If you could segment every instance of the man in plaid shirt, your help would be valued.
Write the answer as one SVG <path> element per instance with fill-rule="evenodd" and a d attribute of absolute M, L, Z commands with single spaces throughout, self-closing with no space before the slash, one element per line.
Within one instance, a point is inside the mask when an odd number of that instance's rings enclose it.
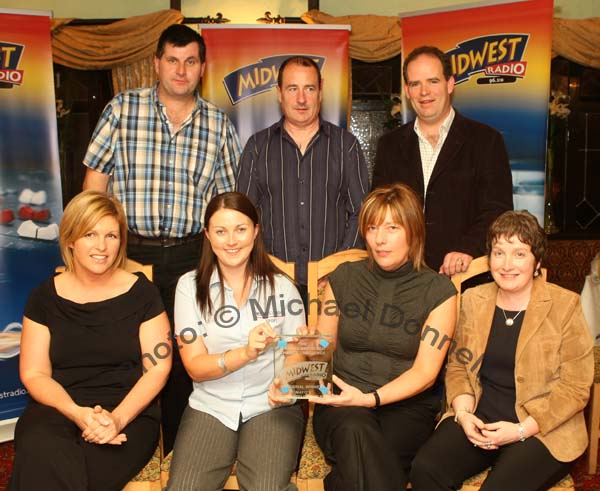
<path fill-rule="evenodd" d="M 200 97 L 197 88 L 205 68 L 205 45 L 201 35 L 186 26 L 176 24 L 167 28 L 160 36 L 154 61 L 158 82 L 154 87 L 124 91 L 114 97 L 107 105 L 96 127 L 83 162 L 87 167 L 83 188 L 110 192 L 120 199 L 125 209 L 129 227 L 127 253 L 130 258 L 145 264 L 153 264 L 154 281 L 159 288 L 172 326 L 175 289 L 179 276 L 197 266 L 202 244 L 202 221 L 207 204 L 214 195 L 233 190 L 241 148 L 234 126 L 220 109 Z M 191 382 L 175 349 L 173 355 L 173 369 L 162 396 L 164 442 L 167 452 L 172 447 L 179 422 L 191 391 Z"/>

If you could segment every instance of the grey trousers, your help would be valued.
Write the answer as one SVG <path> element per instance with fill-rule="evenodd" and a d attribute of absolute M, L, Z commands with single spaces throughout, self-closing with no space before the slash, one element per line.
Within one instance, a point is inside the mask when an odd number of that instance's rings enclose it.
<path fill-rule="evenodd" d="M 233 431 L 209 414 L 187 407 L 181 421 L 174 447 L 167 490 L 172 491 L 220 491 L 231 472 L 232 466 L 237 459 L 236 474 L 241 491 L 296 491 L 296 486 L 290 483 L 290 478 L 296 467 L 305 423 L 301 408 L 296 405 L 277 408 L 257 416 L 240 425 L 237 431 Z"/>

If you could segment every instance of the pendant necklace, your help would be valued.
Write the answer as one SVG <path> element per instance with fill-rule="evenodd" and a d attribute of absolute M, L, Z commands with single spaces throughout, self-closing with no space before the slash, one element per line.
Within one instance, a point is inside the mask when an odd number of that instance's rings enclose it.
<path fill-rule="evenodd" d="M 526 306 L 525 306 L 513 317 L 507 317 L 505 310 L 501 308 L 502 311 L 505 319 L 505 325 L 508 327 L 512 327 L 514 324 L 514 322 L 519 315 L 525 310 Z"/>

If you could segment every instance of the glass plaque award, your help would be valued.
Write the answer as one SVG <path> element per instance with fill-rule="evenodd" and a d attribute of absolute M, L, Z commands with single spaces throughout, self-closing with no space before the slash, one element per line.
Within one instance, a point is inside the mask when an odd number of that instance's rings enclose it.
<path fill-rule="evenodd" d="M 275 349 L 275 377 L 280 380 L 280 389 L 283 395 L 298 399 L 305 399 L 311 396 L 321 396 L 331 393 L 332 381 L 332 357 L 330 335 L 281 335 L 278 340 Z"/>

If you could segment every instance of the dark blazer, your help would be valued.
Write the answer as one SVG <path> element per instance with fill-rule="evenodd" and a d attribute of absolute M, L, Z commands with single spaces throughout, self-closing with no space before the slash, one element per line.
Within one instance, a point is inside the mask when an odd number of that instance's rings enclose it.
<path fill-rule="evenodd" d="M 513 208 L 512 193 L 512 180 L 508 157 L 502 136 L 493 128 L 465 117 L 457 112 L 433 170 L 426 195 L 424 198 L 424 183 L 418 138 L 414 130 L 414 121 L 381 136 L 378 142 L 372 188 L 400 181 L 410 186 L 420 197 L 424 205 L 426 225 L 426 239 L 425 252 L 427 265 L 437 272 L 447 252 L 456 251 L 467 253 L 475 258 L 485 254 L 485 237 L 491 222 L 503 212 Z"/>
<path fill-rule="evenodd" d="M 581 455 L 587 447 L 588 439 L 583 411 L 587 404 L 594 375 L 593 343 L 582 312 L 579 295 L 545 281 L 541 276 L 534 280 L 530 299 L 522 324 L 515 355 L 516 413 L 521 423 L 530 415 L 537 421 L 540 431 L 536 436 L 557 460 L 564 462 L 572 461 Z M 482 392 L 479 374 L 481 363 L 487 344 L 495 308 L 498 288 L 494 282 L 466 290 L 462 300 L 459 321 L 454 340 L 456 349 L 449 355 L 445 381 L 448 404 L 460 394 L 472 394 L 475 398 L 475 408 L 479 402 Z M 451 408 L 443 417 L 448 417 L 454 414 Z"/>

